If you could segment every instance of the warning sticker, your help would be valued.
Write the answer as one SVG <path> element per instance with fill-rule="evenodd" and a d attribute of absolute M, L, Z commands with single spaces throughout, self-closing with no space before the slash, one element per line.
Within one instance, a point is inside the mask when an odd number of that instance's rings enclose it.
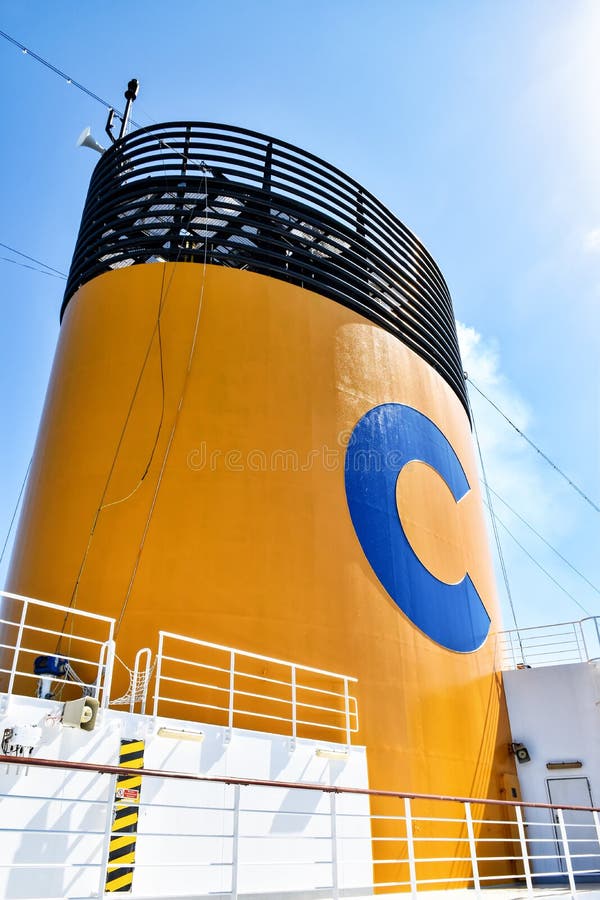
<path fill-rule="evenodd" d="M 117 788 L 115 794 L 116 799 L 125 799 L 133 801 L 139 801 L 140 792 L 139 790 L 130 788 Z"/>

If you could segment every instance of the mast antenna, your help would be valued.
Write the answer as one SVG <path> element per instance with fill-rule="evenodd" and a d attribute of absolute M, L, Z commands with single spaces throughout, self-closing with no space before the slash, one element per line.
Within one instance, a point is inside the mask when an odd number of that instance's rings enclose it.
<path fill-rule="evenodd" d="M 121 126 L 118 139 L 122 138 L 126 135 L 131 113 L 131 107 L 138 94 L 139 88 L 139 81 L 133 77 L 128 83 L 127 89 L 124 94 L 126 100 L 126 104 L 123 116 L 117 116 L 121 121 Z M 116 113 L 113 107 L 109 111 L 105 129 L 107 134 L 113 143 L 116 141 L 113 132 L 113 123 Z"/>

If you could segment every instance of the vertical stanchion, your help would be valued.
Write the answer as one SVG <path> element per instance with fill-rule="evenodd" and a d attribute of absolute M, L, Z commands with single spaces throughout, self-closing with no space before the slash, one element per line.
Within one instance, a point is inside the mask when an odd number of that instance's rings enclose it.
<path fill-rule="evenodd" d="M 597 811 L 593 811 L 592 815 L 593 815 L 594 822 L 595 826 L 597 842 L 600 850 L 600 819 L 599 815 Z"/>
<path fill-rule="evenodd" d="M 109 706 L 116 648 L 115 641 L 111 638 L 105 643 L 106 649 L 106 657 L 105 664 L 103 668 L 102 691 L 101 707 L 105 709 Z M 97 699 L 100 699 L 99 694 Z"/>
<path fill-rule="evenodd" d="M 581 661 L 586 662 L 590 659 L 590 655 L 588 649 L 584 631 L 583 622 L 580 622 L 579 625 L 583 647 L 583 656 Z"/>
<path fill-rule="evenodd" d="M 234 714 L 235 690 L 235 650 L 230 650 L 230 672 L 229 695 L 228 726 L 231 735 L 231 729 L 233 728 Z"/>
<path fill-rule="evenodd" d="M 106 819 L 100 867 L 98 894 L 99 897 L 103 896 L 105 892 L 106 875 L 109 857 L 114 813 L 114 800 L 117 774 L 109 775 L 109 781 L 106 805 Z"/>
<path fill-rule="evenodd" d="M 412 896 L 416 898 L 417 892 L 417 886 L 416 865 L 413 830 L 411 802 L 409 797 L 404 798 L 405 818 L 407 852 L 407 856 L 409 868 L 409 876 Z"/>
<path fill-rule="evenodd" d="M 295 749 L 296 745 L 297 731 L 297 694 L 296 671 L 295 665 L 291 665 L 291 692 L 292 714 L 292 726 L 291 749 Z"/>
<path fill-rule="evenodd" d="M 336 900 L 339 898 L 339 881 L 338 858 L 337 833 L 337 797 L 335 793 L 331 791 L 330 796 L 331 841 L 332 849 L 332 897 Z"/>
<path fill-rule="evenodd" d="M 527 890 L 528 897 L 533 897 L 533 887 L 527 842 L 521 807 L 516 806 L 515 811 L 520 844 L 522 856 L 523 867 Z"/>
<path fill-rule="evenodd" d="M 344 677 L 344 693 L 345 715 L 345 719 L 346 741 L 348 750 L 350 749 L 351 743 L 351 730 L 350 719 L 349 696 L 348 679 Z"/>
<path fill-rule="evenodd" d="M 567 831 L 564 819 L 563 810 L 559 808 L 556 810 L 556 814 L 562 841 L 565 861 L 571 894 L 575 896 L 576 892 L 576 888 L 571 856 L 568 841 Z"/>
<path fill-rule="evenodd" d="M 155 690 L 153 708 L 153 718 L 156 719 L 158 710 L 158 705 L 160 697 L 160 685 L 162 661 L 164 632 L 160 631 L 159 634 L 159 638 L 156 661 Z"/>
<path fill-rule="evenodd" d="M 14 649 L 13 662 L 10 675 L 7 693 L 10 697 L 12 693 L 15 678 L 17 671 L 17 662 L 21 647 L 23 636 L 25 619 L 26 617 L 28 606 L 27 599 L 23 603 L 23 607 L 19 623 L 17 637 Z"/>
<path fill-rule="evenodd" d="M 235 784 L 234 789 L 233 822 L 232 831 L 232 859 L 231 882 L 231 896 L 232 900 L 237 900 L 238 894 L 239 868 L 239 828 L 240 806 L 240 784 Z"/>
<path fill-rule="evenodd" d="M 481 888 L 478 867 L 476 844 L 473 825 L 472 812 L 471 804 L 467 802 L 463 804 L 464 809 L 471 860 L 473 882 L 475 894 L 478 898 L 481 897 Z"/>

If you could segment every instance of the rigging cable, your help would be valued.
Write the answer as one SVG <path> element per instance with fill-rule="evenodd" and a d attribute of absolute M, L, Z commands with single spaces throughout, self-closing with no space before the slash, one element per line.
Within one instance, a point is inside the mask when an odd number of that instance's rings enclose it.
<path fill-rule="evenodd" d="M 0 30 L 0 36 L 21 50 L 23 54 L 27 55 L 31 57 L 64 80 L 68 84 L 73 86 L 87 95 L 108 109 L 115 109 L 116 115 L 123 115 L 113 105 L 96 94 L 81 83 L 77 81 L 44 58 L 21 43 L 4 31 Z M 142 127 L 131 118 L 129 121 L 137 127 Z"/>
<path fill-rule="evenodd" d="M 118 440 L 97 509 L 94 515 L 86 547 L 75 581 L 69 604 L 69 608 L 75 605 L 80 584 L 100 515 L 105 507 L 105 500 L 133 409 L 154 341 L 155 336 L 160 326 L 160 319 L 171 281 L 170 280 L 165 293 L 165 266 L 162 274 L 161 287 L 156 321 L 148 342 L 145 354 Z M 157 444 L 160 427 L 158 428 L 150 458 L 143 475 L 136 489 L 143 480 L 147 472 Z M 164 377 L 162 371 L 163 364 L 161 358 L 161 380 L 163 387 L 162 407 L 160 421 L 161 425 L 164 412 Z M 66 625 L 67 614 L 62 628 Z M 161 349 L 162 344 L 158 344 Z"/>
<path fill-rule="evenodd" d="M 565 588 L 547 571 L 517 539 L 506 525 L 487 504 L 485 504 L 490 511 L 491 517 L 499 523 L 509 535 L 512 539 L 527 556 L 549 579 L 579 607 L 588 617 L 592 617 L 592 614 Z"/>
<path fill-rule="evenodd" d="M 4 31 L 0 30 L 0 36 L 21 50 L 23 54 L 28 55 L 60 77 L 68 84 L 74 86 L 109 110 L 113 109 L 118 117 L 122 118 L 123 113 L 113 105 L 61 70 L 46 59 L 21 43 Z M 186 158 L 184 152 L 172 146 L 162 138 L 160 143 L 196 167 L 204 171 L 204 164 L 195 160 Z M 145 127 L 130 116 L 129 123 L 138 128 Z M 156 125 L 156 121 L 147 112 L 143 111 L 146 116 Z"/>
<path fill-rule="evenodd" d="M 29 461 L 24 478 L 21 485 L 16 503 L 13 512 L 6 537 L 0 555 L 0 563 L 2 562 L 16 516 L 31 467 L 33 459 L 33 454 Z"/>
<path fill-rule="evenodd" d="M 508 423 L 546 462 L 596 511 L 600 513 L 600 506 L 595 502 L 564 473 L 557 464 L 556 464 L 505 414 L 471 379 L 467 374 L 466 379 L 472 386 Z"/>
<path fill-rule="evenodd" d="M 168 283 L 165 291 L 165 276 L 167 265 L 163 269 L 160 296 L 155 325 L 150 337 L 146 352 L 114 454 L 101 497 L 93 519 L 86 547 L 76 579 L 69 606 L 75 605 L 81 580 L 101 512 L 106 508 L 126 501 L 137 491 L 148 474 L 157 446 L 164 418 L 165 402 L 165 389 L 162 346 L 161 316 L 171 288 L 176 269 L 176 265 L 172 266 Z M 104 502 L 117 461 L 150 353 L 155 334 L 157 334 L 160 358 L 161 386 L 162 392 L 161 413 L 153 446 L 143 473 L 136 486 L 125 496 L 109 503 Z M 206 262 L 208 233 L 205 228 L 204 269 L 206 269 Z M 207 168 L 202 164 L 205 179 L 206 203 L 208 205 L 208 190 L 206 174 Z M 144 534 L 134 571 L 137 570 L 137 566 L 145 538 Z M 183 249 L 180 245 L 174 264 L 179 261 Z M 196 210 L 196 204 L 190 212 L 189 221 L 193 218 Z M 133 584 L 131 580 L 126 599 L 125 606 Z M 67 612 L 62 630 L 64 632 L 68 616 Z"/>
<path fill-rule="evenodd" d="M 523 654 L 523 649 L 513 600 L 501 543 L 493 509 L 491 494 L 488 484 L 474 413 L 468 393 L 467 394 L 473 429 L 476 441 L 484 486 L 491 515 L 492 528 L 506 591 L 521 651 Z"/>
<path fill-rule="evenodd" d="M 2 260 L 49 275 L 66 279 L 67 277 L 65 273 L 52 267 L 38 259 L 1 242 L 0 247 L 5 249 L 36 264 L 35 267 L 20 262 L 7 257 L 0 257 Z"/>
<path fill-rule="evenodd" d="M 512 513 L 524 524 L 560 559 L 575 573 L 591 588 L 598 594 L 600 594 L 600 589 L 595 585 L 578 569 L 551 544 L 521 515 L 503 498 L 495 491 L 490 486 L 489 489 L 494 496 Z"/>
<path fill-rule="evenodd" d="M 24 263 L 4 256 L 0 256 L 0 261 L 5 261 L 30 270 L 52 277 L 61 279 L 66 281 L 66 276 L 59 275 L 55 275 L 54 273 L 41 268 Z"/>
<path fill-rule="evenodd" d="M 133 587 L 149 530 L 161 485 L 186 394 L 195 352 L 203 303 L 207 271 L 208 235 L 208 218 L 209 214 L 208 197 L 208 181 L 205 169 L 204 179 L 205 183 L 205 202 L 204 255 L 201 282 L 191 343 L 183 382 L 168 441 L 164 452 L 160 470 L 132 571 L 123 604 L 115 625 L 115 638 L 119 631 Z M 190 221 L 195 212 L 195 208 L 190 211 Z"/>

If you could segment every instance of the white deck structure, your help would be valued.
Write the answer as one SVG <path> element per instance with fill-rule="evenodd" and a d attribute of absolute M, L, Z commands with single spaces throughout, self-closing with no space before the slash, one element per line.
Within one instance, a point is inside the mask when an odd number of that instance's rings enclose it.
<path fill-rule="evenodd" d="M 597 671 L 587 637 L 584 660 L 556 667 L 523 668 L 522 656 L 505 676 L 514 740 L 525 744 L 532 758 L 518 767 L 524 799 L 521 803 L 369 791 L 365 748 L 351 745 L 360 714 L 352 695 L 353 678 L 165 633 L 160 636 L 157 660 L 139 653 L 129 695 L 118 710 L 110 707 L 114 647 L 112 620 L 97 616 L 96 639 L 73 633 L 69 669 L 52 683 L 53 700 L 28 696 L 38 630 L 28 624 L 28 613 L 38 602 L 24 598 L 4 649 L 12 661 L 3 671 L 5 691 L 0 695 L 0 734 L 5 752 L 0 757 L 0 898 L 84 898 L 105 896 L 107 872 L 119 868 L 133 875 L 130 896 L 138 898 L 330 898 L 382 896 L 427 891 L 429 898 L 451 891 L 505 899 L 525 897 L 600 896 L 600 818 L 593 804 L 600 770 Z M 100 703 L 93 729 L 65 726 L 64 700 L 83 691 L 76 672 L 79 665 L 95 672 L 95 682 L 84 690 Z M 143 769 L 115 767 L 124 740 L 143 744 Z M 573 784 L 547 784 L 549 779 L 584 779 L 590 790 L 572 802 L 568 790 Z M 137 828 L 114 827 L 115 809 L 133 812 Z M 173 717 L 182 690 L 186 709 L 196 708 L 195 722 Z M 117 790 L 125 775 L 141 778 L 141 789 Z M 273 731 L 250 729 L 251 717 L 273 722 Z M 169 664 L 187 662 L 190 677 L 170 674 Z M 582 763 L 568 771 L 546 769 L 547 762 Z M 120 842 L 132 851 L 111 861 L 110 852 Z M 509 635 L 506 646 L 523 648 L 523 636 Z M 206 709 L 221 719 L 221 724 L 205 724 Z M 66 609 L 48 605 L 62 622 Z M 496 825 L 493 839 L 485 825 Z"/>

